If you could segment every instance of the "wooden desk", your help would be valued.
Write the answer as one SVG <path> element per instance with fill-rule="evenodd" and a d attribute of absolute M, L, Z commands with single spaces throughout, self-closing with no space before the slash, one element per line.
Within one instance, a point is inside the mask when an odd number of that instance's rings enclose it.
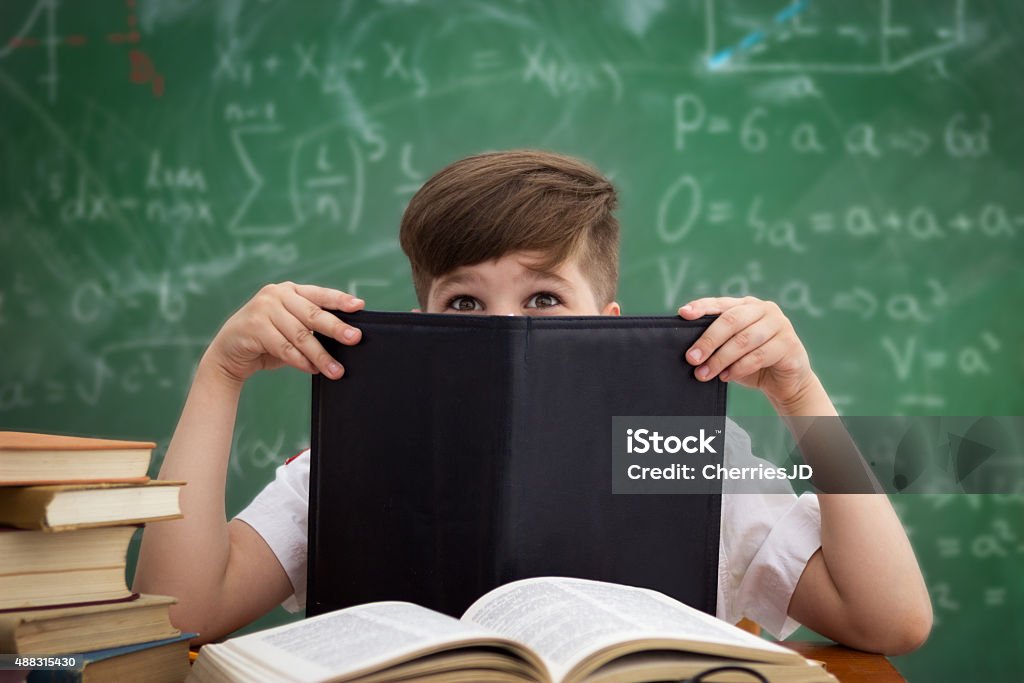
<path fill-rule="evenodd" d="M 782 642 L 781 644 L 798 652 L 807 658 L 825 662 L 827 670 L 842 683 L 902 683 L 906 681 L 892 665 L 885 656 L 863 652 L 829 642 Z"/>

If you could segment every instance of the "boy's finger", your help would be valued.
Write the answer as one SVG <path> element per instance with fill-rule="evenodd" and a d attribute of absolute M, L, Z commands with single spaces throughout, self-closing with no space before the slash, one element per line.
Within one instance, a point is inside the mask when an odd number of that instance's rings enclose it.
<path fill-rule="evenodd" d="M 763 317 L 750 325 L 739 331 L 728 339 L 701 365 L 695 370 L 695 376 L 700 380 L 707 380 L 715 377 L 729 366 L 745 356 L 752 355 L 758 356 L 764 352 L 759 349 L 778 334 L 778 328 L 767 319 Z"/>
<path fill-rule="evenodd" d="M 312 285 L 297 284 L 294 289 L 297 293 L 321 307 L 326 309 L 339 310 L 351 313 L 359 310 L 365 306 L 365 302 L 361 299 L 339 290 Z"/>
<path fill-rule="evenodd" d="M 308 373 L 316 373 L 317 369 L 302 352 L 297 349 L 277 328 L 271 325 L 262 330 L 259 337 L 264 349 L 287 364 L 298 369 Z"/>
<path fill-rule="evenodd" d="M 360 339 L 360 330 L 343 322 L 335 315 L 326 311 L 309 299 L 295 292 L 291 292 L 284 295 L 281 300 L 286 309 L 306 327 L 345 344 L 356 344 Z"/>
<path fill-rule="evenodd" d="M 741 304 L 727 309 L 716 319 L 693 345 L 685 352 L 685 358 L 693 365 L 697 365 L 707 360 L 721 346 L 740 331 L 764 317 L 765 308 L 761 306 L 747 305 Z"/>
<path fill-rule="evenodd" d="M 685 319 L 695 319 L 705 315 L 713 315 L 720 314 L 729 308 L 745 303 L 743 299 L 732 297 L 708 297 L 691 301 L 678 309 L 678 314 Z"/>
<path fill-rule="evenodd" d="M 270 319 L 273 324 L 285 339 L 287 343 L 295 348 L 327 377 L 334 378 L 340 377 L 343 371 L 341 365 L 325 351 L 322 345 L 316 339 L 312 331 L 308 328 L 285 308 L 281 306 L 271 311 Z M 284 352 L 289 353 L 288 346 L 282 346 Z"/>
<path fill-rule="evenodd" d="M 786 343 L 782 335 L 777 335 L 757 349 L 757 353 L 751 353 L 744 356 L 726 368 L 719 374 L 719 378 L 724 381 L 737 380 L 748 376 L 764 368 L 771 367 L 785 357 L 787 350 Z"/>

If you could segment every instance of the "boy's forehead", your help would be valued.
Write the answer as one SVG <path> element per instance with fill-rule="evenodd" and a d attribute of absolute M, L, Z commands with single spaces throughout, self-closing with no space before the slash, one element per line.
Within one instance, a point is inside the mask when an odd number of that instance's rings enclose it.
<path fill-rule="evenodd" d="M 579 274 L 575 257 L 571 256 L 560 263 L 553 266 L 545 263 L 544 253 L 535 251 L 519 251 L 506 254 L 498 258 L 469 265 L 461 266 L 434 279 L 433 285 L 468 282 L 483 279 L 488 275 L 506 275 L 511 274 L 532 279 L 544 278 L 569 281 Z"/>

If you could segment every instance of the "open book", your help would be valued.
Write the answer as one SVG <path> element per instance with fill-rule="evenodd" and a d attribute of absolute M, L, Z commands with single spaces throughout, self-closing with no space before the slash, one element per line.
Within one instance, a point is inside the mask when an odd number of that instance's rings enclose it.
<path fill-rule="evenodd" d="M 558 682 L 615 683 L 678 680 L 721 666 L 746 667 L 772 680 L 794 683 L 836 681 L 824 669 L 792 651 L 755 636 L 652 590 L 581 579 L 530 578 L 501 586 L 479 598 L 459 620 L 408 602 L 377 602 L 345 609 L 202 648 L 188 680 L 198 682 L 259 680 L 375 683 L 386 681 Z M 736 672 L 717 675 L 713 681 L 756 681 L 748 674 Z"/>

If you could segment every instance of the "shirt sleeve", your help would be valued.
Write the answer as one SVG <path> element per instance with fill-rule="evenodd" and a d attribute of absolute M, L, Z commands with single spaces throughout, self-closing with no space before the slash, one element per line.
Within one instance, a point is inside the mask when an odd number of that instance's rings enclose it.
<path fill-rule="evenodd" d="M 743 617 L 753 620 L 779 640 L 789 637 L 801 624 L 788 616 L 789 604 L 798 582 L 810 558 L 820 547 L 820 512 L 817 495 L 804 493 L 797 498 L 787 480 L 766 480 L 755 490 L 749 489 L 749 481 L 744 487 L 732 486 L 728 480 L 723 483 L 722 516 L 719 560 L 718 617 L 735 624 Z M 752 455 L 749 435 L 728 420 L 725 456 L 728 466 L 776 466 Z"/>
<path fill-rule="evenodd" d="M 308 504 L 310 453 L 308 449 L 277 468 L 274 479 L 235 517 L 250 526 L 263 538 L 275 555 L 287 574 L 293 589 L 293 594 L 281 605 L 290 612 L 296 612 L 304 608 L 306 599 Z"/>

